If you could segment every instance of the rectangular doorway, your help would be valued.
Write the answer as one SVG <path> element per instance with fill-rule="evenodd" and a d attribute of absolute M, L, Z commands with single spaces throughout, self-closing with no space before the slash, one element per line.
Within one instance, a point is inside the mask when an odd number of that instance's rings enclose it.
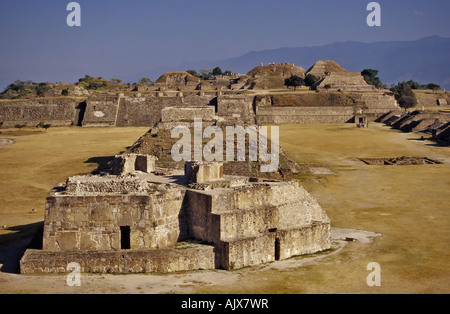
<path fill-rule="evenodd" d="M 280 260 L 281 251 L 281 247 L 280 240 L 279 238 L 276 238 L 275 243 L 275 260 L 278 261 Z"/>
<path fill-rule="evenodd" d="M 127 250 L 131 249 L 130 236 L 130 226 L 122 226 L 120 227 L 121 245 L 121 249 L 123 250 Z"/>

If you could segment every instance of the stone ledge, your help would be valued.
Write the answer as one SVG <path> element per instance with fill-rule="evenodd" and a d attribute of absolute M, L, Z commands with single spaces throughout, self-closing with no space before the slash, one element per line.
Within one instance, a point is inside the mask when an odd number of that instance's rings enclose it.
<path fill-rule="evenodd" d="M 46 252 L 39 250 L 27 250 L 22 258 L 20 262 L 21 274 L 28 274 L 63 273 L 70 273 L 67 269 L 68 264 L 74 262 L 79 264 L 81 268 L 81 273 L 116 273 L 120 274 L 133 273 L 163 273 L 183 271 L 191 271 L 201 269 L 215 269 L 215 254 L 213 246 L 187 242 L 182 242 L 176 246 L 168 249 L 129 251 L 95 252 Z"/>

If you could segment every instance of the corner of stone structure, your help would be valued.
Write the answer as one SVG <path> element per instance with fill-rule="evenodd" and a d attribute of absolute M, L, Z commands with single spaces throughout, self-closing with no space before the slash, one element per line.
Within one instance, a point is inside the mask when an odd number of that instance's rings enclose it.
<path fill-rule="evenodd" d="M 156 171 L 156 161 L 159 159 L 155 156 L 150 155 L 134 154 L 122 154 L 116 156 L 112 163 L 112 175 L 127 175 L 131 173 L 136 171 L 140 171 L 146 173 L 151 173 Z"/>
<path fill-rule="evenodd" d="M 224 179 L 223 162 L 216 162 L 194 161 L 189 161 L 185 163 L 185 175 L 190 183 L 195 183 L 199 184 L 215 180 Z"/>

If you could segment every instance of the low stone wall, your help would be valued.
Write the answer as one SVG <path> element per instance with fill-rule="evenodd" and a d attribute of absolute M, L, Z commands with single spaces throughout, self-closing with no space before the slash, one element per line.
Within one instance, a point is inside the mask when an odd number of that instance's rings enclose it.
<path fill-rule="evenodd" d="M 44 252 L 36 250 L 27 250 L 20 262 L 20 269 L 22 274 L 65 273 L 71 273 L 67 269 L 68 263 L 79 263 L 81 273 L 162 273 L 182 271 L 190 271 L 200 269 L 215 269 L 215 254 L 213 246 L 203 245 L 185 242 L 187 243 L 181 243 L 176 247 L 169 249 L 156 250 L 134 251 L 96 252 Z"/>
<path fill-rule="evenodd" d="M 255 114 L 253 109 L 254 95 L 246 96 L 248 95 L 225 95 L 217 97 L 217 115 L 226 119 L 239 121 L 249 123 L 253 123 L 255 118 Z"/>
<path fill-rule="evenodd" d="M 204 121 L 210 121 L 214 120 L 215 116 L 215 107 L 185 107 L 181 108 L 177 107 L 168 107 L 163 109 L 161 113 L 162 117 L 162 122 L 192 121 L 195 119 L 201 119 Z"/>
<path fill-rule="evenodd" d="M 85 113 L 83 123 L 82 122 L 83 127 L 100 127 L 115 126 L 118 114 L 118 110 L 119 100 L 117 96 L 101 96 L 97 97 L 93 97 L 87 100 L 86 112 Z"/>
<path fill-rule="evenodd" d="M 258 124 L 266 124 L 273 123 L 277 124 L 302 123 L 308 124 L 317 123 L 347 123 L 352 121 L 354 117 L 354 107 L 257 107 L 256 119 Z"/>
<path fill-rule="evenodd" d="M 37 126 L 40 122 L 54 126 L 64 126 L 77 125 L 82 111 L 80 100 L 69 98 L 63 99 L 57 98 L 59 99 L 48 99 L 0 101 L 0 123 L 3 123 L 2 127 L 14 127 L 18 125 L 33 127 Z"/>

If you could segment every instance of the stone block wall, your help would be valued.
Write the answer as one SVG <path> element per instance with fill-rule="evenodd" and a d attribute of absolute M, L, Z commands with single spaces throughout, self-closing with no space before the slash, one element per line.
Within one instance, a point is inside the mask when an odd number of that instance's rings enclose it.
<path fill-rule="evenodd" d="M 220 243 L 220 216 L 212 214 L 212 195 L 198 191 L 188 190 L 186 194 L 185 206 L 189 233 L 190 237 L 211 243 L 217 244 Z"/>
<path fill-rule="evenodd" d="M 85 113 L 82 125 L 85 127 L 98 127 L 115 126 L 117 121 L 118 113 L 119 100 L 118 96 L 111 96 L 104 95 L 96 97 L 92 97 L 87 100 L 86 112 Z"/>
<path fill-rule="evenodd" d="M 188 121 L 192 121 L 195 119 L 201 119 L 204 121 L 213 121 L 215 117 L 215 107 L 185 107 L 181 108 L 175 107 L 168 107 L 163 109 L 161 113 L 162 117 L 162 122 L 167 122 Z"/>
<path fill-rule="evenodd" d="M 189 211 L 189 229 L 192 237 L 216 244 L 217 249 L 217 259 L 221 267 L 227 269 L 259 264 L 278 259 L 284 259 L 294 255 L 306 254 L 330 248 L 330 220 L 313 197 L 296 183 L 274 182 L 221 190 L 203 191 L 189 191 L 187 195 Z"/>
<path fill-rule="evenodd" d="M 354 114 L 354 107 L 257 107 L 256 118 L 258 124 L 266 124 L 273 123 L 278 124 L 301 123 L 347 123 L 353 120 Z"/>
<path fill-rule="evenodd" d="M 107 193 L 103 195 L 96 194 L 80 196 L 59 194 L 55 191 L 47 198 L 47 202 L 45 218 L 43 250 L 52 252 L 65 251 L 105 251 L 121 249 L 121 226 L 128 226 L 130 230 L 130 248 L 136 250 L 143 249 L 162 248 L 176 244 L 181 234 L 180 222 L 179 217 L 185 192 L 182 188 L 163 193 L 155 192 L 153 194 L 129 195 L 125 193 Z"/>
<path fill-rule="evenodd" d="M 0 123 L 3 123 L 2 127 L 13 127 L 17 125 L 22 125 L 30 127 L 35 127 L 41 122 L 55 126 L 64 126 L 77 125 L 80 118 L 81 110 L 81 105 L 82 100 L 69 98 L 58 98 L 56 99 L 18 100 L 4 101 L 0 101 Z"/>
<path fill-rule="evenodd" d="M 203 183 L 214 180 L 222 179 L 224 175 L 223 167 L 223 163 L 219 162 L 204 162 L 193 161 L 189 162 L 186 162 L 185 167 L 185 175 L 191 183 Z"/>
<path fill-rule="evenodd" d="M 255 119 L 255 114 L 253 108 L 254 96 L 238 95 L 225 95 L 217 97 L 217 112 L 218 116 L 224 117 L 226 119 L 236 120 L 241 122 L 254 123 Z"/>
<path fill-rule="evenodd" d="M 330 234 L 330 224 L 315 224 L 311 226 L 297 229 L 285 230 L 275 230 L 256 237 L 252 237 L 232 239 L 222 242 L 220 246 L 220 251 L 224 253 L 218 259 L 221 268 L 228 269 L 234 269 L 287 259 L 294 256 L 315 253 L 331 247 L 329 238 L 323 235 Z"/>
<path fill-rule="evenodd" d="M 32 250 L 28 250 L 20 261 L 21 274 L 68 273 L 67 266 L 71 263 L 79 263 L 81 273 L 117 273 L 121 274 L 134 273 L 164 273 L 182 271 L 191 271 L 201 269 L 214 269 L 216 265 L 214 247 L 205 245 L 198 245 L 190 243 L 186 243 L 170 249 L 138 251 L 96 252 L 66 252 L 62 253 L 54 252 L 44 252 Z"/>
<path fill-rule="evenodd" d="M 157 157 L 149 155 L 129 154 L 123 154 L 115 157 L 115 158 L 112 164 L 113 174 L 116 175 L 126 175 L 132 172 L 137 171 L 148 173 L 154 172 L 156 169 L 156 165 Z"/>

